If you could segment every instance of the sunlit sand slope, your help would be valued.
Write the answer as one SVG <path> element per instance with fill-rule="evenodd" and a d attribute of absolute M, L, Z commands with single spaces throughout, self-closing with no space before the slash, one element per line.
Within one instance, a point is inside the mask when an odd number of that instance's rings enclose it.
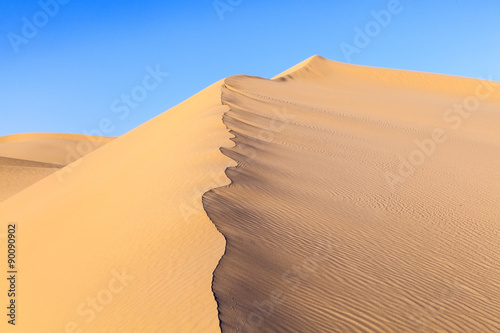
<path fill-rule="evenodd" d="M 201 195 L 211 188 L 221 186 L 230 182 L 224 174 L 225 167 L 235 163 L 219 151 L 220 146 L 230 146 L 229 134 L 222 121 L 222 115 L 228 108 L 220 103 L 220 82 L 163 114 L 109 143 L 0 203 L 1 248 L 6 249 L 5 238 L 8 222 L 17 225 L 18 271 L 17 321 L 15 327 L 7 324 L 6 315 L 0 323 L 0 332 L 220 332 L 216 302 L 211 289 L 212 274 L 224 250 L 224 239 L 203 211 Z M 7 293 L 2 292 L 0 299 L 3 308 L 8 301 Z M 7 291 L 7 279 L 1 278 L 0 290 Z"/>
<path fill-rule="evenodd" d="M 239 164 L 226 170 L 232 184 L 206 192 L 203 201 L 208 215 L 227 239 L 226 252 L 215 272 L 214 286 L 223 332 L 500 332 L 500 131 L 500 87 L 498 83 L 457 77 L 347 65 L 315 57 L 272 80 L 243 76 L 226 78 L 221 100 L 230 108 L 223 120 L 234 136 L 235 147 L 223 146 L 222 152 Z"/>

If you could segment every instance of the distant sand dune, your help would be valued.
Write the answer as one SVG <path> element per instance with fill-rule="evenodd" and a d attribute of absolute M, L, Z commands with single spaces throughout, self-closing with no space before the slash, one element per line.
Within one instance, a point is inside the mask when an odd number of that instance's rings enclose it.
<path fill-rule="evenodd" d="M 74 134 L 54 133 L 24 133 L 0 137 L 0 201 L 5 199 L 26 188 L 66 165 L 84 156 L 100 147 L 114 138 L 108 137 L 98 137 Z"/>
<path fill-rule="evenodd" d="M 54 163 L 62 165 L 66 165 L 82 157 L 114 139 L 113 137 L 102 137 L 76 134 L 54 133 L 24 133 L 22 134 L 16 134 L 0 137 L 0 156 L 34 161 L 48 163 Z"/>
<path fill-rule="evenodd" d="M 0 157 L 0 202 L 49 175 L 62 167 L 61 165 L 44 163 L 8 158 L 4 157 Z"/>

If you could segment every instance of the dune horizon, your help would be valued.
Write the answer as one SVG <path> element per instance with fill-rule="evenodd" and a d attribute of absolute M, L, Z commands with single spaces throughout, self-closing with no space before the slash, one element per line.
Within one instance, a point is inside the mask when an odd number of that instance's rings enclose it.
<path fill-rule="evenodd" d="M 0 137 L 0 242 L 5 248 L 13 229 L 18 251 L 17 280 L 1 279 L 0 288 L 6 291 L 14 284 L 18 290 L 14 303 L 6 293 L 1 297 L 4 308 L 14 304 L 15 325 L 1 321 L 1 332 L 354 332 L 500 332 L 500 183 L 499 160 L 500 82 L 437 74 L 354 65 L 334 61 L 315 55 L 270 79 L 246 75 L 231 76 L 212 85 L 178 105 L 117 138 L 57 133 L 24 133 Z"/>

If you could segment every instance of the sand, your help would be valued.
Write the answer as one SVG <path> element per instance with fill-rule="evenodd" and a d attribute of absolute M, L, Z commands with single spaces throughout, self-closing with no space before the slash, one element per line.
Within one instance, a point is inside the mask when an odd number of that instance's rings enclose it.
<path fill-rule="evenodd" d="M 95 150 L 113 139 L 112 137 L 101 137 L 72 134 L 52 133 L 24 133 L 0 137 L 0 202 L 35 183 L 43 178 Z"/>
<path fill-rule="evenodd" d="M 219 330 L 216 302 L 211 287 L 213 271 L 224 251 L 224 239 L 203 211 L 201 197 L 208 189 L 229 183 L 223 171 L 234 162 L 220 153 L 219 147 L 231 145 L 230 136 L 220 118 L 227 108 L 220 104 L 220 82 L 174 108 L 63 168 L 17 194 L 0 203 L 1 248 L 5 249 L 7 223 L 17 224 L 19 256 L 18 299 L 18 322 L 13 328 L 3 318 L 0 322 L 0 332 L 215 332 Z M 7 279 L 1 279 L 0 290 L 7 290 Z M 3 305 L 9 300 L 3 292 L 0 299 Z"/>
<path fill-rule="evenodd" d="M 5 157 L 48 163 L 63 165 L 67 165 L 86 155 L 114 139 L 113 137 L 94 136 L 88 135 L 57 133 L 25 133 L 21 134 L 16 134 L 0 137 L 0 156 Z"/>
<path fill-rule="evenodd" d="M 227 240 L 226 252 L 215 272 L 214 291 L 218 301 L 222 330 L 229 332 L 500 332 L 500 201 L 499 156 L 500 84 L 440 75 L 352 66 L 315 57 L 271 80 L 245 76 L 228 77 L 222 90 L 222 102 L 230 108 L 223 121 L 235 136 L 236 146 L 222 150 L 239 164 L 227 171 L 231 185 L 210 191 L 203 197 L 207 213 Z M 456 113 L 445 113 L 458 102 L 472 111 L 459 125 Z M 415 165 L 400 167 L 400 158 L 411 159 Z M 485 98 L 473 109 L 476 93 Z"/>
<path fill-rule="evenodd" d="M 19 252 L 19 318 L 15 329 L 0 321 L 2 332 L 244 332 L 500 332 L 500 195 L 499 149 L 500 83 L 442 75 L 347 65 L 315 56 L 272 79 L 236 75 L 215 84 L 181 104 L 50 175 L 0 203 L 0 226 L 5 238 L 8 223 L 17 222 Z M 5 280 L 0 288 L 8 290 Z"/>
<path fill-rule="evenodd" d="M 28 187 L 59 169 L 63 167 L 62 165 L 43 163 L 10 158 L 0 157 L 0 202 Z"/>

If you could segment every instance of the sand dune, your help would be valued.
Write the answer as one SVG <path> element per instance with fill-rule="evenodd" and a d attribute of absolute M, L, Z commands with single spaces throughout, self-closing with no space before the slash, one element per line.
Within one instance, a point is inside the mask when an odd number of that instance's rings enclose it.
<path fill-rule="evenodd" d="M 234 136 L 235 147 L 223 149 L 223 153 L 238 162 L 237 167 L 227 170 L 231 185 L 209 191 L 203 198 L 207 213 L 227 239 L 227 250 L 215 272 L 214 291 L 218 301 L 222 329 L 226 332 L 500 332 L 500 251 L 499 235 L 500 207 L 499 154 L 500 86 L 496 83 L 438 75 L 352 66 L 314 57 L 272 80 L 243 76 L 227 78 L 222 91 L 222 102 L 230 108 L 223 120 Z M 447 109 L 458 103 L 472 103 L 478 91 L 488 97 L 457 127 L 455 118 L 447 118 Z M 419 162 L 412 174 L 399 174 L 399 156 Z"/>
<path fill-rule="evenodd" d="M 216 303 L 211 288 L 212 274 L 224 250 L 224 239 L 206 215 L 202 207 L 201 197 L 208 189 L 228 183 L 223 170 L 234 162 L 220 153 L 219 147 L 230 145 L 229 134 L 220 118 L 227 108 L 221 105 L 219 83 L 145 124 L 118 138 L 0 203 L 1 230 L 6 232 L 8 223 L 17 223 L 19 253 L 19 320 L 14 328 L 4 320 L 0 321 L 0 331 L 5 332 L 189 332 L 215 332 L 219 330 Z M 0 290 L 7 290 L 7 281 L 2 279 Z M 2 305 L 8 298 L 2 293 Z"/>
<path fill-rule="evenodd" d="M 42 179 L 55 171 L 95 150 L 114 138 L 108 137 L 103 137 L 79 135 L 75 134 L 51 133 L 25 133 L 11 135 L 0 137 L 0 201 L 5 199 Z"/>
<path fill-rule="evenodd" d="M 60 165 L 29 161 L 10 158 L 0 157 L 0 202 L 11 196 L 28 187 L 54 172 L 63 167 Z"/>
<path fill-rule="evenodd" d="M 213 85 L 188 100 L 1 202 L 0 213 L 2 232 L 14 221 L 18 225 L 19 267 L 19 316 L 16 328 L 1 320 L 1 332 L 279 332 L 500 332 L 500 263 L 499 241 L 500 199 L 499 156 L 500 83 L 441 75 L 346 65 L 315 56 L 270 80 L 248 76 L 233 76 Z M 0 163 L 28 168 L 49 168 L 47 157 L 41 153 L 39 164 L 23 165 L 18 155 L 0 159 Z M 0 289 L 7 290 L 6 280 L 1 280 Z"/>
<path fill-rule="evenodd" d="M 93 151 L 114 139 L 113 137 L 107 137 L 86 135 L 58 133 L 24 133 L 22 134 L 16 134 L 0 137 L 0 156 L 46 163 L 65 165 L 69 164 Z"/>

